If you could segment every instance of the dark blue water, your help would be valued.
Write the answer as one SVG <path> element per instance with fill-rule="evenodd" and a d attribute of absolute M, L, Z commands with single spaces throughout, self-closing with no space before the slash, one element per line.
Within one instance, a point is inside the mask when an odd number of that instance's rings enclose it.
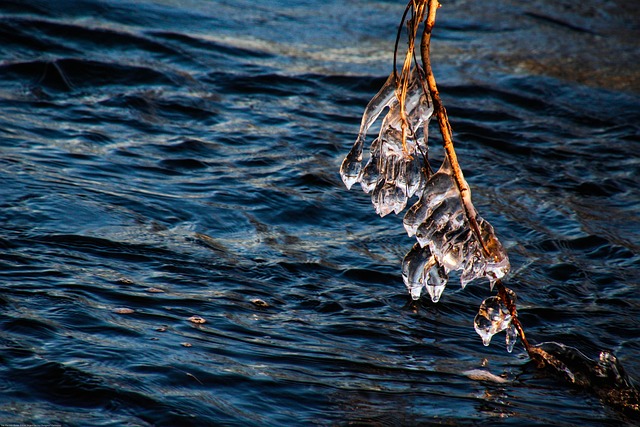
<path fill-rule="evenodd" d="M 363 109 L 390 71 L 394 36 L 405 4 L 399 1 L 87 0 L 2 0 L 0 12 L 0 424 L 120 425 L 163 426 L 188 425 L 453 425 L 616 426 L 634 423 L 589 393 L 536 371 L 520 345 L 508 355 L 498 335 L 486 349 L 472 328 L 473 316 L 490 292 L 486 283 L 474 283 L 462 290 L 451 284 L 437 305 L 425 299 L 413 306 L 401 280 L 400 262 L 412 244 L 398 217 L 377 218 L 367 195 L 344 189 L 337 171 L 356 134 Z M 532 342 L 557 340 L 596 358 L 601 349 L 612 349 L 632 376 L 640 375 L 640 127 L 639 16 L 634 1 L 520 2 L 504 0 L 491 2 L 450 1 L 440 9 L 432 46 L 434 69 L 453 127 L 459 158 L 480 214 L 492 223 L 508 251 L 514 268 L 506 284 L 518 293 L 520 318 Z M 508 381 L 482 380 L 465 372 L 477 368 Z"/>

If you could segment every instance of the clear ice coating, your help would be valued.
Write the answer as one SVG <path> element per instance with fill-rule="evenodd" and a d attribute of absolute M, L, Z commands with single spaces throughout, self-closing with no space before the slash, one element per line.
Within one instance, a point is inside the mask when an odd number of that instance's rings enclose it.
<path fill-rule="evenodd" d="M 426 130 L 433 111 L 430 95 L 423 88 L 416 70 L 409 81 L 405 105 L 407 124 L 403 137 L 403 123 L 400 103 L 396 94 L 397 81 L 395 72 L 391 74 L 381 89 L 368 104 L 363 115 L 358 136 L 351 150 L 342 163 L 340 173 L 343 181 L 349 189 L 358 181 L 365 193 L 371 193 L 371 199 L 378 215 L 384 216 L 392 212 L 399 213 L 406 207 L 407 200 L 422 189 L 427 173 L 428 164 L 426 160 L 427 146 L 426 139 L 427 135 Z M 369 160 L 362 166 L 364 146 L 368 131 L 386 107 L 388 111 L 382 122 L 378 137 L 371 143 Z"/>
<path fill-rule="evenodd" d="M 482 339 L 485 346 L 489 345 L 492 337 L 498 333 L 513 326 L 511 323 L 512 317 L 509 311 L 500 298 L 493 296 L 484 300 L 481 305 L 479 311 L 474 320 L 474 326 L 476 331 Z M 508 334 L 507 343 L 508 349 L 511 342 L 515 343 L 515 339 L 510 341 L 512 337 L 508 337 L 512 330 L 508 330 Z M 513 344 L 510 348 L 513 349 Z"/>
<path fill-rule="evenodd" d="M 476 278 L 486 277 L 492 284 L 506 275 L 510 267 L 507 255 L 494 233 L 492 226 L 477 214 L 471 203 L 469 192 L 465 193 L 464 203 L 460 188 L 469 188 L 460 173 L 457 185 L 449 159 L 445 158 L 437 173 L 432 172 L 428 159 L 428 126 L 434 110 L 431 97 L 424 84 L 422 70 L 416 66 L 406 81 L 406 96 L 401 96 L 399 76 L 395 72 L 390 75 L 383 86 L 366 107 L 356 141 L 341 165 L 340 172 L 342 180 L 349 189 L 359 182 L 364 192 L 369 194 L 376 211 L 380 216 L 403 212 L 410 198 L 417 195 L 418 199 L 405 214 L 403 222 L 409 236 L 416 236 L 418 243 L 405 257 L 403 263 L 403 280 L 412 298 L 417 301 L 425 288 L 434 302 L 438 301 L 447 283 L 450 271 L 460 271 L 460 282 L 463 287 Z M 369 157 L 363 166 L 363 155 L 368 131 L 386 109 L 379 132 L 369 146 Z M 474 220 L 479 227 L 474 234 L 470 226 Z"/>
<path fill-rule="evenodd" d="M 422 287 L 426 288 L 434 303 L 438 302 L 447 283 L 448 277 L 443 267 L 438 264 L 435 258 L 431 253 L 429 247 L 422 247 L 416 243 L 411 250 L 405 257 L 403 261 L 403 280 L 413 300 L 417 300 L 421 297 Z"/>
<path fill-rule="evenodd" d="M 409 236 L 415 235 L 420 245 L 429 248 L 438 265 L 443 267 L 447 276 L 450 271 L 461 270 L 460 280 L 462 287 L 476 278 L 486 277 L 492 282 L 502 278 L 509 270 L 510 266 L 507 254 L 496 237 L 491 225 L 475 213 L 481 236 L 489 252 L 487 253 L 471 230 L 466 217 L 459 193 L 453 179 L 453 172 L 447 159 L 440 168 L 426 183 L 421 197 L 406 213 L 403 222 Z"/>

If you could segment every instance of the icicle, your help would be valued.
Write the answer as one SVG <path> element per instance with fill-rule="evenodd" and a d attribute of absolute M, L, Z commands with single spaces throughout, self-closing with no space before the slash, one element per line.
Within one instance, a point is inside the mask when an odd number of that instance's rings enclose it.
<path fill-rule="evenodd" d="M 351 189 L 352 185 L 360 180 L 362 169 L 362 153 L 368 130 L 386 107 L 390 106 L 392 102 L 397 102 L 395 97 L 396 81 L 394 74 L 392 73 L 378 93 L 371 99 L 366 108 L 361 121 L 360 130 L 355 143 L 341 165 L 340 172 L 343 181 L 348 189 Z"/>
<path fill-rule="evenodd" d="M 517 342 L 518 334 L 516 327 L 512 324 L 510 324 L 506 331 L 506 348 L 509 353 L 511 353 L 512 352 L 516 342 Z"/>
<path fill-rule="evenodd" d="M 447 274 L 444 268 L 438 264 L 435 258 L 431 253 L 428 247 L 422 247 L 418 244 L 415 244 L 412 249 L 405 257 L 403 261 L 403 279 L 413 299 L 415 300 L 419 299 L 423 288 L 426 288 L 434 303 L 438 302 L 447 283 L 448 279 Z"/>
<path fill-rule="evenodd" d="M 359 181 L 362 169 L 361 160 L 362 162 L 362 157 L 363 141 L 358 140 L 354 145 L 342 163 L 340 171 L 341 177 L 347 189 L 351 189 L 354 184 Z"/>
<path fill-rule="evenodd" d="M 431 269 L 435 264 L 435 259 L 431 254 L 428 248 L 424 249 L 417 244 L 415 244 L 410 252 L 405 255 L 402 266 L 403 280 L 413 300 L 417 300 L 420 298 L 422 289 L 424 285 L 423 278 L 425 269 Z"/>

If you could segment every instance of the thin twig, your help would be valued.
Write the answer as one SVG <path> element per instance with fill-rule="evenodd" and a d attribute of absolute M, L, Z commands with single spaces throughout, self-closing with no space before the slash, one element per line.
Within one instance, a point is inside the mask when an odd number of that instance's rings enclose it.
<path fill-rule="evenodd" d="M 490 251 L 482 238 L 479 226 L 476 219 L 476 213 L 471 202 L 470 189 L 464 178 L 462 171 L 459 165 L 453 144 L 452 131 L 445 108 L 441 101 L 437 87 L 436 81 L 431 67 L 430 58 L 430 42 L 432 30 L 435 24 L 436 12 L 440 5 L 437 0 L 422 0 L 422 3 L 428 3 L 428 14 L 425 22 L 421 45 L 421 53 L 423 65 L 425 72 L 434 107 L 434 114 L 436 115 L 443 140 L 443 146 L 453 172 L 453 177 L 456 185 L 460 193 L 461 202 L 471 229 L 481 246 L 486 256 L 492 256 Z"/>
<path fill-rule="evenodd" d="M 436 0 L 421 0 L 424 5 L 428 4 L 428 12 L 425 23 L 421 43 L 421 55 L 426 77 L 434 108 L 434 114 L 437 118 L 443 141 L 443 146 L 453 172 L 454 181 L 460 193 L 461 202 L 471 229 L 481 246 L 486 256 L 493 256 L 482 236 L 476 218 L 476 213 L 471 202 L 471 196 L 470 189 L 465 180 L 457 159 L 453 144 L 452 131 L 446 110 L 440 98 L 430 60 L 430 44 L 431 34 L 435 23 L 436 13 L 441 4 Z M 519 335 L 527 352 L 531 355 L 532 348 L 526 338 L 523 327 L 518 318 L 515 302 L 501 281 L 497 280 L 495 284 L 498 290 L 498 295 L 510 312 L 513 324 Z"/>
<path fill-rule="evenodd" d="M 409 153 L 406 145 L 407 133 L 409 126 L 406 111 L 406 99 L 409 83 L 411 79 L 411 66 L 414 55 L 415 47 L 415 42 L 420 23 L 424 20 L 424 16 L 426 4 L 423 0 L 413 0 L 410 2 L 411 10 L 411 18 L 407 20 L 408 42 L 408 46 L 401 72 L 399 82 L 397 82 L 398 90 L 396 95 L 399 101 L 402 137 L 402 145 L 404 154 Z M 403 15 L 403 23 L 405 17 Z"/>
<path fill-rule="evenodd" d="M 516 304 L 508 290 L 499 279 L 494 284 L 497 288 L 498 294 L 498 298 L 502 300 L 502 301 L 508 309 L 511 316 L 511 322 L 517 330 L 518 334 L 522 341 L 527 353 L 531 354 L 531 347 L 526 337 L 521 323 L 518 318 Z"/>

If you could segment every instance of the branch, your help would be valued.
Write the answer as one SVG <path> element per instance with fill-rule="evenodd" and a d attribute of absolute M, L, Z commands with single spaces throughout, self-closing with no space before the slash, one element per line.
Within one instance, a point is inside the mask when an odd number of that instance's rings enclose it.
<path fill-rule="evenodd" d="M 471 229 L 476 237 L 486 256 L 495 256 L 490 249 L 494 244 L 487 245 L 482 237 L 476 217 L 476 213 L 471 201 L 471 194 L 470 189 L 464 178 L 462 171 L 458 162 L 453 143 L 452 130 L 445 108 L 441 100 L 431 65 L 430 56 L 430 48 L 431 34 L 435 24 L 437 10 L 440 6 L 438 0 L 423 0 L 428 2 L 428 12 L 421 42 L 421 55 L 426 77 L 434 108 L 434 114 L 437 118 L 443 141 L 443 146 L 453 172 L 453 179 L 459 191 L 462 204 Z M 522 325 L 517 317 L 517 312 L 515 303 L 507 289 L 498 279 L 495 284 L 498 291 L 498 297 L 508 309 L 512 318 L 511 322 L 515 327 L 528 353 L 531 354 L 531 347 L 526 338 Z"/>
<path fill-rule="evenodd" d="M 453 144 L 452 131 L 448 118 L 446 110 L 440 98 L 435 78 L 431 67 L 430 56 L 430 42 L 432 30 L 435 24 L 436 12 L 440 5 L 437 0 L 423 0 L 428 2 L 428 14 L 425 22 L 421 45 L 421 55 L 424 69 L 425 69 L 428 86 L 434 106 L 434 115 L 437 117 L 440 130 L 443 140 L 443 146 L 447 157 L 452 168 L 454 181 L 460 193 L 461 201 L 471 229 L 481 245 L 485 255 L 491 256 L 491 252 L 482 238 L 476 218 L 476 213 L 471 201 L 471 194 L 470 189 L 464 178 L 462 171 L 459 165 Z"/>

